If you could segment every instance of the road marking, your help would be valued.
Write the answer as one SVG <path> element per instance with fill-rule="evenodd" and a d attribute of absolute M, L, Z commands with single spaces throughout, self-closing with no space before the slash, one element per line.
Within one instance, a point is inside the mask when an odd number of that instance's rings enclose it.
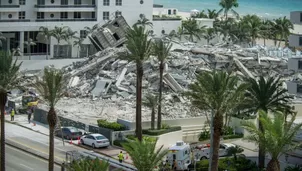
<path fill-rule="evenodd" d="M 30 167 L 23 164 L 19 164 L 19 165 L 27 168 L 31 170 L 35 170 L 34 169 Z"/>

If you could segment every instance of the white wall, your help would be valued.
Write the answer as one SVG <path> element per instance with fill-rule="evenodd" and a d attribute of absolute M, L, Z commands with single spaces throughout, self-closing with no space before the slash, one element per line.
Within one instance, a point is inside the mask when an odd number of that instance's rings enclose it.
<path fill-rule="evenodd" d="M 167 15 L 168 17 L 168 15 L 174 16 L 178 15 L 178 9 L 174 8 L 153 8 L 153 15 L 161 15 L 159 16 L 163 15 Z M 169 10 L 170 10 L 170 14 L 169 15 Z"/>
<path fill-rule="evenodd" d="M 213 25 L 214 19 L 200 18 L 195 18 L 195 19 L 199 25 L 200 27 L 205 26 L 208 28 L 213 28 Z"/>
<path fill-rule="evenodd" d="M 288 63 L 288 70 L 298 71 L 298 64 L 299 60 L 302 60 L 302 57 L 301 59 L 297 58 L 289 58 L 288 61 L 287 65 Z"/>
<path fill-rule="evenodd" d="M 300 47 L 299 43 L 299 39 L 302 35 L 292 34 L 289 36 L 289 46 L 292 47 Z"/>
<path fill-rule="evenodd" d="M 290 12 L 290 19 L 293 24 L 302 24 L 302 22 L 300 20 L 300 13 L 302 13 L 302 11 L 292 11 L 294 12 Z"/>
<path fill-rule="evenodd" d="M 293 94 L 297 94 L 297 83 L 295 82 L 288 81 L 290 82 L 286 82 L 287 86 L 288 93 Z"/>
<path fill-rule="evenodd" d="M 178 29 L 181 25 L 181 20 L 154 20 L 152 21 L 153 25 L 153 29 L 152 29 L 157 36 L 158 34 L 158 36 L 162 34 L 162 30 L 165 30 L 165 33 L 168 34 L 173 30 L 177 31 Z"/>
<path fill-rule="evenodd" d="M 163 145 L 164 145 L 164 148 L 168 148 L 173 145 L 178 141 L 182 141 L 182 134 L 183 134 L 182 130 L 178 131 L 172 132 L 166 134 L 160 135 L 158 136 L 158 140 L 156 146 L 159 147 Z"/>

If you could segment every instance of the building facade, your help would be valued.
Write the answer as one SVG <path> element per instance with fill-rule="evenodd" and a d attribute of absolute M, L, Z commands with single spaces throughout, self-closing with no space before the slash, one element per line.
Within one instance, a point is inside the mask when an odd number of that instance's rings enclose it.
<path fill-rule="evenodd" d="M 294 29 L 289 37 L 289 46 L 292 47 L 298 48 L 302 48 L 302 11 L 294 11 L 290 13 L 290 20 L 293 24 L 294 25 Z"/>
<path fill-rule="evenodd" d="M 94 48 L 87 37 L 87 33 L 84 28 L 88 27 L 92 28 L 96 24 L 102 25 L 116 18 L 116 16 L 122 15 L 130 26 L 139 20 L 142 13 L 147 19 L 152 19 L 153 0 L 0 0 L 0 31 L 7 39 L 3 41 L 2 50 L 15 51 L 19 49 L 21 57 L 18 58 L 28 59 L 30 55 L 32 59 L 45 59 L 47 55 L 51 58 L 56 57 L 72 58 L 86 56 L 95 52 Z M 61 40 L 59 45 L 57 39 L 52 37 L 49 41 L 39 38 L 38 33 L 41 26 L 46 27 L 51 30 L 55 28 L 55 26 L 60 27 L 68 26 L 72 31 L 76 31 L 75 37 L 85 38 L 80 49 L 74 43 L 76 39 L 72 38 L 68 40 Z"/>

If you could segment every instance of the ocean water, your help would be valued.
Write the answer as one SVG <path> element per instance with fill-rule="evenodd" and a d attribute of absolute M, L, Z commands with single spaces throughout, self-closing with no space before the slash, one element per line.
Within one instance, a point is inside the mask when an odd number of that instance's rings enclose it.
<path fill-rule="evenodd" d="M 238 0 L 239 4 L 239 7 L 234 9 L 241 15 L 251 14 L 255 14 L 261 17 L 270 19 L 277 18 L 284 16 L 290 17 L 290 11 L 297 11 L 302 10 L 302 0 Z M 221 9 L 219 5 L 220 0 L 154 0 L 154 4 L 160 4 L 164 5 L 164 8 L 171 7 L 176 8 L 182 12 L 189 12 L 194 9 L 200 10 L 214 9 L 218 10 Z"/>

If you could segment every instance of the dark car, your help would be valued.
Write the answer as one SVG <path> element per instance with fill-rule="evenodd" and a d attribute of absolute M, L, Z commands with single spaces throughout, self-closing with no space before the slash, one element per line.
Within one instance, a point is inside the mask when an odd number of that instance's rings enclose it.
<path fill-rule="evenodd" d="M 69 140 L 72 139 L 77 139 L 82 136 L 82 132 L 76 128 L 74 127 L 62 127 L 62 131 L 61 130 L 57 130 L 55 133 L 57 136 L 62 137 L 62 133 L 63 133 L 63 138 L 65 138 Z"/>

